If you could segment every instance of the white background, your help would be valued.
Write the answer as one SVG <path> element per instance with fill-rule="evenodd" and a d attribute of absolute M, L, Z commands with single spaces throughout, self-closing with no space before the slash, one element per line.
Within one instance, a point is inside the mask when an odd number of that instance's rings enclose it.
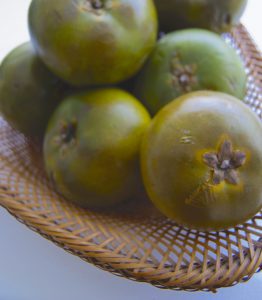
<path fill-rule="evenodd" d="M 239 285 L 235 287 L 219 290 L 218 294 L 179 292 L 160 290 L 149 285 L 129 281 L 125 279 L 119 278 L 98 269 L 67 253 L 19 223 L 3 209 L 0 207 L 0 300 L 76 300 L 80 299 L 95 300 L 166 300 L 201 299 L 216 300 L 221 299 L 229 300 L 233 299 L 244 300 L 261 299 L 262 285 L 262 274 L 257 274 L 248 283 Z M 27 11 L 30 0 L 0 0 L 0 61 L 14 47 L 28 39 L 27 24 Z M 254 37 L 262 50 L 262 0 L 249 0 L 249 6 L 242 20 Z"/>

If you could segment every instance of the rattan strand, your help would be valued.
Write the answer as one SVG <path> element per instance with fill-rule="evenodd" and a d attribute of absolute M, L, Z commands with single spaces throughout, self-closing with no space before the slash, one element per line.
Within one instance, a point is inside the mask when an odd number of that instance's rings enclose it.
<path fill-rule="evenodd" d="M 221 287 L 231 286 L 237 283 L 246 281 L 252 277 L 254 273 L 261 270 L 262 260 L 262 211 L 245 224 L 226 231 L 205 233 L 183 228 L 159 214 L 149 203 L 135 199 L 134 204 L 114 212 L 97 212 L 81 209 L 69 203 L 56 194 L 45 176 L 43 169 L 41 152 L 38 146 L 10 128 L 4 120 L 0 118 L 0 204 L 20 221 L 67 251 L 99 267 L 116 275 L 125 277 L 136 281 L 147 282 L 161 288 L 192 291 L 199 290 L 214 291 Z M 261 55 L 243 26 L 239 26 L 230 34 L 223 35 L 227 42 L 231 44 L 242 57 L 245 62 L 249 76 L 248 89 L 246 101 L 262 119 L 262 101 L 261 97 L 262 79 L 262 62 Z"/>

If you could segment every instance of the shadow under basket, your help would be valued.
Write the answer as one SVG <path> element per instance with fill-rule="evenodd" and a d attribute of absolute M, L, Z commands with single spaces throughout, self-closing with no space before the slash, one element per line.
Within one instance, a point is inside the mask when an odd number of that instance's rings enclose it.
<path fill-rule="evenodd" d="M 81 209 L 66 201 L 54 191 L 44 172 L 41 151 L 37 145 L 12 129 L 4 119 L 0 118 L 0 204 L 5 208 L 16 218 L 30 228 L 69 252 L 102 269 L 123 277 L 136 281 L 149 283 L 160 288 L 191 291 L 202 290 L 215 292 L 218 288 L 231 286 L 248 280 L 262 268 L 262 211 L 246 223 L 229 230 L 209 233 L 186 229 L 177 225 L 172 221 L 157 213 L 155 209 L 148 203 L 136 201 L 125 209 L 114 212 L 98 212 Z M 223 35 L 224 39 L 234 47 L 245 63 L 248 74 L 248 90 L 245 101 L 262 119 L 262 101 L 261 97 L 262 79 L 262 60 L 261 55 L 244 27 L 240 25 L 231 32 Z"/>

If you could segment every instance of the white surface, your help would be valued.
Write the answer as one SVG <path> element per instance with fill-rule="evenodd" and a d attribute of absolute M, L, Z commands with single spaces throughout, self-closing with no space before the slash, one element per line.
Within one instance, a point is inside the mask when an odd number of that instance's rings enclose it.
<path fill-rule="evenodd" d="M 50 242 L 44 239 L 18 222 L 4 210 L 0 207 L 0 300 L 76 300 L 80 299 L 97 300 L 167 300 L 200 299 L 217 300 L 221 299 L 256 300 L 261 299 L 262 285 L 262 274 L 257 274 L 248 283 L 238 285 L 234 287 L 220 290 L 217 294 L 176 292 L 157 289 L 146 284 L 142 284 L 122 279 L 100 270 L 67 253 Z M 29 0 L 0 0 L 0 61 L 14 47 L 28 39 L 26 17 Z M 249 0 L 249 6 L 243 18 L 243 22 L 255 38 L 258 45 L 262 48 L 262 17 L 262 0 Z"/>

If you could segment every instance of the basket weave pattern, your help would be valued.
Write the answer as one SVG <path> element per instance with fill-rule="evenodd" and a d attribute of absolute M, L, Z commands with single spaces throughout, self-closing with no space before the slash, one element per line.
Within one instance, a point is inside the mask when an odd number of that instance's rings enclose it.
<path fill-rule="evenodd" d="M 47 179 L 44 172 L 41 151 L 37 145 L 12 129 L 4 120 L 0 117 L 0 204 L 20 221 L 66 250 L 97 266 L 114 274 L 138 281 L 147 282 L 161 288 L 181 290 L 203 290 L 214 291 L 218 288 L 229 286 L 250 279 L 255 272 L 261 271 L 262 265 L 262 212 L 258 213 L 253 219 L 242 225 L 226 231 L 205 233 L 180 227 L 173 222 L 158 213 L 149 203 L 137 200 L 128 207 L 119 208 L 117 212 L 98 212 L 81 209 L 69 203 L 56 193 Z M 223 37 L 230 43 L 243 58 L 249 75 L 248 90 L 246 101 L 262 119 L 262 101 L 261 97 L 262 81 L 262 62 L 261 55 L 243 26 L 239 26 L 231 34 L 227 34 Z"/>

